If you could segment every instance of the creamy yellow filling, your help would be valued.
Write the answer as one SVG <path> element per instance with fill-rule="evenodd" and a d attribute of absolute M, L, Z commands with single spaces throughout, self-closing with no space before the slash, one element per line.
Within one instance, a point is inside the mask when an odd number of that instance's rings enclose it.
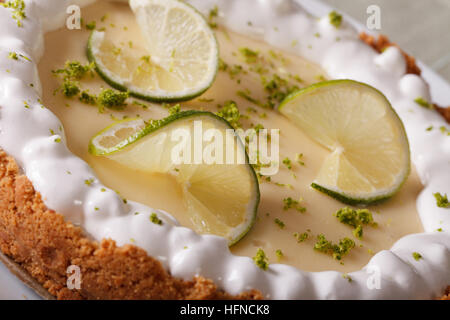
<path fill-rule="evenodd" d="M 380 205 L 370 207 L 378 227 L 365 226 L 361 241 L 352 235 L 352 228 L 339 222 L 332 214 L 345 205 L 310 188 L 311 183 L 317 175 L 328 152 L 310 139 L 285 118 L 273 110 L 261 108 L 237 93 L 242 90 L 258 101 L 266 101 L 267 94 L 262 87 L 260 76 L 257 72 L 240 73 L 232 78 L 228 71 L 220 71 L 212 87 L 199 98 L 182 104 L 182 110 L 197 109 L 218 112 L 217 105 L 222 105 L 229 100 L 234 100 L 245 117 L 240 120 L 244 128 L 260 124 L 269 129 L 280 129 L 280 170 L 269 182 L 263 178 L 260 186 L 261 198 L 257 221 L 247 236 L 231 249 L 234 254 L 253 257 L 258 248 L 263 248 L 271 263 L 285 263 L 308 271 L 337 270 L 347 272 L 359 269 L 366 264 L 372 255 L 380 250 L 387 249 L 397 240 L 407 234 L 423 231 L 416 210 L 416 198 L 422 187 L 414 168 L 411 175 L 399 193 L 390 200 Z M 62 121 L 70 150 L 90 164 L 104 184 L 120 193 L 124 198 L 140 202 L 169 212 L 179 220 L 182 225 L 189 227 L 191 223 L 184 213 L 186 209 L 181 200 L 181 190 L 172 176 L 159 174 L 145 174 L 128 169 L 110 160 L 90 155 L 87 148 L 89 140 L 99 131 L 111 123 L 113 119 L 139 116 L 145 119 L 158 119 L 168 115 L 167 108 L 160 105 L 144 102 L 149 108 L 130 103 L 123 111 L 106 110 L 101 114 L 96 107 L 81 103 L 77 98 L 68 99 L 60 93 L 53 94 L 62 82 L 50 71 L 60 68 L 69 60 L 77 60 L 87 64 L 85 50 L 90 30 L 77 30 L 62 29 L 45 35 L 45 53 L 39 64 L 39 72 L 43 87 L 43 101 Z M 246 69 L 250 67 L 240 49 L 244 47 L 260 51 L 272 65 L 271 69 L 281 76 L 288 78 L 301 87 L 320 81 L 326 74 L 321 68 L 297 56 L 281 52 L 264 44 L 222 29 L 215 29 L 220 48 L 220 56 L 229 66 L 240 65 Z M 101 2 L 82 10 L 82 17 L 85 22 L 96 21 L 97 29 L 104 27 L 118 45 L 127 46 L 144 43 L 130 9 L 124 5 L 110 2 Z M 315 251 L 313 247 L 319 233 L 334 242 L 345 237 L 354 239 L 357 246 L 340 262 L 333 260 L 331 256 Z M 82 83 L 84 89 L 89 89 L 91 93 L 99 92 L 101 87 L 108 88 L 107 84 L 97 76 L 93 78 L 88 77 Z M 284 199 L 290 197 L 294 200 L 304 199 L 300 204 L 307 210 L 302 213 L 294 209 L 284 210 Z M 309 233 L 307 240 L 299 243 L 293 233 Z M 295 161 L 296 155 L 301 153 L 304 165 Z M 292 168 L 282 162 L 286 157 L 290 159 Z M 302 82 L 295 81 L 294 76 L 300 77 Z M 276 254 L 277 250 L 281 250 L 284 255 Z M 106 12 L 108 17 L 101 21 Z"/>

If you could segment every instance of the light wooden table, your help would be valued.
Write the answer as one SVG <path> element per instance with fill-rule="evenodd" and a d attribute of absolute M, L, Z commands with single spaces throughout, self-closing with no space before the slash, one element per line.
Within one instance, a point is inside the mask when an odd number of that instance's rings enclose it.
<path fill-rule="evenodd" d="M 433 69 L 450 83 L 450 0 L 322 0 L 322 1 L 351 16 L 365 25 L 368 18 L 367 9 L 369 5 L 378 5 L 381 10 L 381 30 L 376 31 L 387 35 L 393 41 L 400 45 L 403 49 L 426 64 Z"/>

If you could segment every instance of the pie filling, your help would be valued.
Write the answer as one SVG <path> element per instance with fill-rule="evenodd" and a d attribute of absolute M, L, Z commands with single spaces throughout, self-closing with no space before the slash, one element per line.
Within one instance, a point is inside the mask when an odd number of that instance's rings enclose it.
<path fill-rule="evenodd" d="M 213 86 L 200 97 L 180 104 L 182 110 L 196 109 L 216 112 L 230 100 L 236 102 L 241 114 L 240 123 L 244 129 L 260 125 L 268 129 L 280 129 L 280 149 L 278 163 L 279 171 L 268 179 L 262 176 L 260 183 L 261 199 L 255 224 L 248 234 L 230 249 L 233 254 L 254 257 L 258 248 L 262 248 L 271 263 L 283 263 L 308 271 L 334 270 L 348 272 L 361 269 L 375 253 L 389 248 L 399 239 L 408 234 L 424 232 L 416 209 L 416 200 L 422 187 L 414 166 L 408 179 L 398 194 L 384 203 L 367 207 L 372 213 L 377 226 L 365 226 L 363 237 L 359 239 L 353 236 L 351 227 L 338 221 L 334 213 L 345 205 L 311 188 L 311 182 L 316 178 L 328 151 L 313 141 L 292 123 L 273 109 L 260 106 L 267 101 L 268 93 L 262 84 L 258 66 L 269 68 L 271 75 L 276 74 L 289 82 L 286 86 L 287 90 L 297 87 L 302 88 L 326 78 L 324 71 L 316 65 L 300 57 L 272 48 L 266 44 L 229 31 L 221 27 L 215 30 L 220 49 L 220 57 L 223 62 Z M 169 212 L 184 226 L 192 227 L 181 198 L 182 194 L 181 188 L 171 175 L 151 174 L 131 170 L 111 160 L 89 154 L 88 143 L 94 135 L 117 119 L 129 117 L 140 117 L 146 120 L 163 118 L 169 113 L 166 106 L 131 98 L 127 106 L 122 110 L 104 109 L 101 113 L 97 107 L 80 102 L 78 98 L 68 98 L 58 91 L 62 81 L 52 71 L 62 68 L 67 61 L 78 61 L 87 65 L 86 46 L 90 31 L 84 27 L 80 30 L 59 29 L 45 34 L 45 53 L 38 66 L 43 89 L 43 102 L 63 123 L 69 149 L 92 167 L 103 184 L 116 191 L 124 198 Z M 127 5 L 102 1 L 83 9 L 82 13 L 85 24 L 95 20 L 97 30 L 104 28 L 106 33 L 118 47 L 142 43 L 143 39 L 132 12 Z M 345 237 L 352 238 L 357 245 L 340 261 L 313 248 L 320 233 L 334 243 Z M 109 87 L 97 74 L 82 81 L 83 89 L 93 93 Z M 264 61 L 257 65 L 248 56 L 256 51 Z M 300 202 L 290 208 L 285 208 L 288 197 Z"/>

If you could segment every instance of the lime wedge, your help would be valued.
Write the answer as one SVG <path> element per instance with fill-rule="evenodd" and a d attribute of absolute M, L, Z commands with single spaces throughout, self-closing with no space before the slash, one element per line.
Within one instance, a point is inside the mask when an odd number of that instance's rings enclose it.
<path fill-rule="evenodd" d="M 353 205 L 362 204 L 372 204 L 388 198 L 397 192 L 408 177 L 410 170 L 410 154 L 408 140 L 402 122 L 384 95 L 371 86 L 350 80 L 335 80 L 318 83 L 299 91 L 286 98 L 279 107 L 279 111 L 291 120 L 305 132 L 309 137 L 330 151 L 330 155 L 325 160 L 318 175 L 311 186 L 316 189 L 345 203 Z"/>
<path fill-rule="evenodd" d="M 170 102 L 188 100 L 202 94 L 211 86 L 217 73 L 218 65 L 218 45 L 213 32 L 203 17 L 192 7 L 179 0 L 131 0 L 130 5 L 136 16 L 137 22 L 145 39 L 145 47 L 122 45 L 115 43 L 114 34 L 110 35 L 103 31 L 93 31 L 88 42 L 87 54 L 90 62 L 94 62 L 97 71 L 102 78 L 114 88 L 125 91 L 129 91 L 131 95 L 150 101 L 165 101 Z"/>
<path fill-rule="evenodd" d="M 173 139 L 174 135 L 181 132 L 188 133 L 192 139 L 187 148 L 182 148 L 186 154 L 191 153 L 192 156 L 186 159 L 194 159 L 196 127 L 200 122 L 203 132 L 212 129 L 224 138 L 227 134 L 227 130 L 232 128 L 227 121 L 209 112 L 195 111 L 186 111 L 174 114 L 166 118 L 146 123 L 142 120 L 138 119 L 117 122 L 101 131 L 91 139 L 89 146 L 89 153 L 100 156 L 104 156 L 132 169 L 152 173 L 161 173 L 173 175 L 182 188 L 186 212 L 198 233 L 219 235 L 226 238 L 231 246 L 239 241 L 250 229 L 254 223 L 259 202 L 259 187 L 257 178 L 253 169 L 249 163 L 242 141 L 233 133 L 233 143 L 224 142 L 228 139 L 223 138 L 223 158 L 218 157 L 214 162 L 179 161 L 173 154 L 181 140 Z M 231 154 L 236 155 L 242 154 L 244 161 L 240 162 L 236 161 L 226 162 L 226 154 Z M 204 142 L 203 155 L 209 144 Z"/>

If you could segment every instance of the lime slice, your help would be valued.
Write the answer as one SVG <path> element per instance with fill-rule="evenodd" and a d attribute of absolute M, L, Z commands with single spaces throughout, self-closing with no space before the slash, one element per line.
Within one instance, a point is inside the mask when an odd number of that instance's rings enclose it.
<path fill-rule="evenodd" d="M 143 119 L 139 118 L 134 119 L 127 119 L 115 122 L 98 133 L 91 141 L 89 145 L 89 152 L 94 155 L 106 155 L 117 151 L 121 149 L 125 146 L 134 141 L 143 135 L 146 125 Z"/>
<path fill-rule="evenodd" d="M 253 169 L 248 160 L 243 144 L 233 132 L 232 136 L 233 144 L 225 138 L 232 128 L 227 121 L 209 112 L 195 111 L 187 111 L 174 114 L 161 120 L 152 121 L 146 124 L 143 120 L 135 119 L 118 122 L 104 129 L 91 139 L 89 150 L 91 154 L 104 156 L 132 169 L 145 172 L 171 174 L 182 187 L 185 206 L 191 222 L 198 233 L 219 235 L 228 239 L 230 245 L 234 244 L 242 238 L 250 229 L 254 223 L 259 202 L 259 187 L 257 178 Z M 196 144 L 198 140 L 194 141 L 200 122 L 204 133 L 211 129 L 223 137 L 222 142 L 222 157 L 217 157 L 215 162 L 206 159 L 204 155 L 210 143 L 203 142 L 203 161 L 193 163 Z M 187 148 L 176 149 L 180 144 L 180 139 L 172 139 L 179 133 L 188 134 L 191 140 Z M 175 150 L 184 150 L 185 154 L 191 154 L 187 161 L 181 161 L 173 155 Z M 233 161 L 226 162 L 227 154 L 233 154 L 236 161 L 239 154 L 244 161 L 239 162 Z"/>
<path fill-rule="evenodd" d="M 117 89 L 130 92 L 133 96 L 151 101 L 165 101 L 170 102 L 188 100 L 202 94 L 211 86 L 217 73 L 218 65 L 218 45 L 213 32 L 203 17 L 192 7 L 178 0 L 131 0 L 130 5 L 136 16 L 137 22 L 145 39 L 145 48 L 142 44 L 126 45 L 121 45 L 114 42 L 114 35 L 99 31 L 93 31 L 88 42 L 87 54 L 90 62 L 94 62 L 98 73 L 107 83 Z"/>
<path fill-rule="evenodd" d="M 410 156 L 408 140 L 402 122 L 384 95 L 373 87 L 365 84 L 349 80 L 335 80 L 318 83 L 299 91 L 286 98 L 279 107 L 279 111 L 294 122 L 298 126 L 312 139 L 330 151 L 330 155 L 325 160 L 318 175 L 313 183 L 312 187 L 333 197 L 342 202 L 353 205 L 360 204 L 372 204 L 388 198 L 396 193 L 408 177 L 410 170 Z"/>

